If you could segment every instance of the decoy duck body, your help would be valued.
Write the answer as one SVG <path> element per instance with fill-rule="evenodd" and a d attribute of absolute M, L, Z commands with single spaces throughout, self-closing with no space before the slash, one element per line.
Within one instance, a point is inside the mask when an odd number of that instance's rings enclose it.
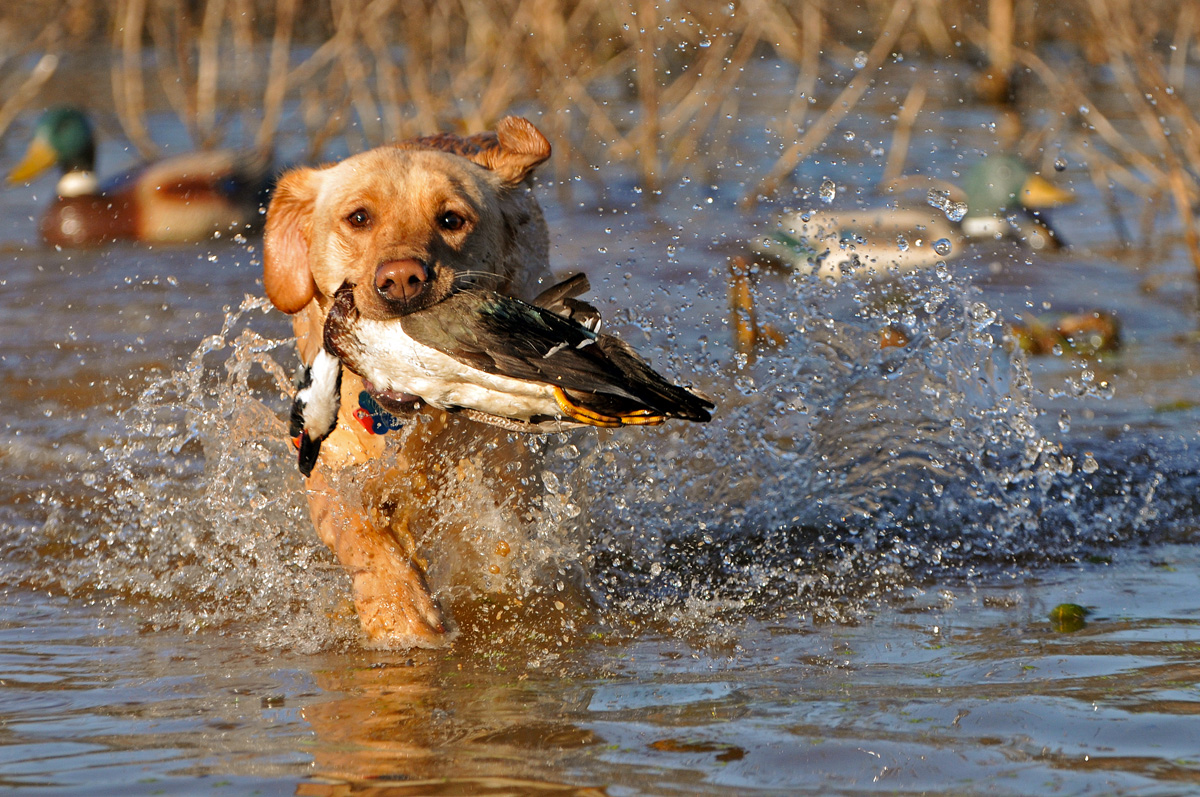
<path fill-rule="evenodd" d="M 48 110 L 37 123 L 33 138 L 22 161 L 9 173 L 9 183 L 27 182 L 56 163 L 61 171 L 55 200 L 41 217 L 40 230 L 43 240 L 52 246 L 96 246 L 119 240 L 170 243 L 204 240 L 221 231 L 242 230 L 259 225 L 261 217 L 259 210 L 269 185 L 270 165 L 268 159 L 229 150 L 198 152 L 153 162 L 100 185 L 95 174 L 95 141 L 91 124 L 81 110 L 67 107 Z"/>
<path fill-rule="evenodd" d="M 1032 172 L 1020 160 L 1007 156 L 992 156 L 977 164 L 964 179 L 965 202 L 957 202 L 943 195 L 939 207 L 873 208 L 851 211 L 812 210 L 789 214 L 782 219 L 776 231 L 756 241 L 757 250 L 823 278 L 837 281 L 849 274 L 866 280 L 929 267 L 960 255 L 968 238 L 988 238 L 1006 235 L 1018 237 L 1033 248 L 1057 248 L 1062 240 L 1035 211 L 1071 202 L 1073 195 Z"/>

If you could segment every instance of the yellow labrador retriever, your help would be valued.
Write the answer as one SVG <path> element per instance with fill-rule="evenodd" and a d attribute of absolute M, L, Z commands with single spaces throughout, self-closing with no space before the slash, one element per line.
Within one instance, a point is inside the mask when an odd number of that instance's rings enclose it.
<path fill-rule="evenodd" d="M 277 186 L 267 213 L 264 247 L 264 288 L 273 304 L 292 318 L 301 359 L 311 364 L 320 345 L 326 313 L 340 285 L 353 283 L 355 303 L 365 316 L 382 320 L 431 305 L 466 283 L 529 299 L 548 276 L 548 230 L 530 185 L 532 172 L 551 155 L 546 138 L 525 118 L 506 117 L 493 132 L 464 137 L 442 134 L 378 148 L 321 168 L 299 168 L 286 173 Z M 402 431 L 399 451 L 354 490 L 337 490 L 338 474 L 347 467 L 377 461 L 384 453 L 386 432 L 396 425 L 386 396 L 373 396 L 357 375 L 343 371 L 338 426 L 324 442 L 317 466 L 307 481 L 309 504 L 317 533 L 352 576 L 354 602 L 364 632 L 375 645 L 436 644 L 447 628 L 445 616 L 426 584 L 425 564 L 417 554 L 420 535 L 440 519 L 435 505 L 451 480 L 466 481 L 489 490 L 497 504 L 513 499 L 530 458 L 523 447 L 506 443 L 504 433 L 427 408 Z M 508 554 L 502 539 L 493 545 L 495 558 Z M 474 564 L 498 572 L 498 564 L 479 561 Z"/>

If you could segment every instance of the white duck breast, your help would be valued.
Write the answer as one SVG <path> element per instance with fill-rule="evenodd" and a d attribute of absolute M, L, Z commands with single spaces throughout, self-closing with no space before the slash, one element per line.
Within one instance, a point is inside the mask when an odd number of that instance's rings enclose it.
<path fill-rule="evenodd" d="M 471 367 L 443 352 L 415 340 L 405 332 L 403 322 L 360 319 L 355 323 L 353 334 L 339 339 L 340 354 L 348 366 L 378 389 L 415 395 L 431 405 L 447 410 L 472 409 L 500 417 L 529 422 L 536 417 L 557 417 L 561 414 L 552 386 L 488 373 Z"/>

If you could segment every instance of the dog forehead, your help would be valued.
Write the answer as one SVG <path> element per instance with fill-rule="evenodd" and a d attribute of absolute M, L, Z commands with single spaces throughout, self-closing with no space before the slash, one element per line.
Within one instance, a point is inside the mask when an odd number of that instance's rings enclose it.
<path fill-rule="evenodd" d="M 475 203 L 485 202 L 488 195 L 496 192 L 495 180 L 491 173 L 460 156 L 431 149 L 408 149 L 397 147 L 381 147 L 348 158 L 331 169 L 323 182 L 318 202 L 338 205 L 359 200 L 380 203 L 422 204 L 443 201 L 449 197 L 460 196 Z"/>

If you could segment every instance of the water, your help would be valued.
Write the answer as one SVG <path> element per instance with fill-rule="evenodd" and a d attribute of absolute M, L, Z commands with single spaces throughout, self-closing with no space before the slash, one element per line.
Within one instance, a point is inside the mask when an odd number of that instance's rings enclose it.
<path fill-rule="evenodd" d="M 1200 605 L 1197 599 L 1194 287 L 1182 249 L 1114 251 L 1103 202 L 1073 158 L 1065 172 L 1081 203 L 1054 218 L 1076 248 L 1065 255 L 1031 254 L 1001 243 L 972 244 L 946 265 L 895 282 L 835 284 L 768 271 L 753 275 L 758 322 L 778 332 L 779 344 L 745 358 L 731 346 L 725 254 L 770 225 L 775 208 L 735 212 L 741 177 L 681 182 L 656 202 L 616 170 L 603 191 L 579 185 L 569 201 L 544 186 L 558 270 L 586 269 L 607 323 L 666 370 L 717 397 L 713 424 L 578 434 L 549 443 L 541 509 L 518 521 L 470 493 L 449 497 L 444 509 L 479 519 L 480 538 L 458 547 L 435 531 L 426 540 L 435 585 L 466 609 L 454 645 L 440 651 L 370 652 L 359 645 L 345 576 L 311 531 L 283 422 L 293 365 L 287 320 L 261 302 L 257 239 L 153 250 L 133 245 L 82 253 L 38 249 L 29 216 L 49 184 L 0 192 L 4 228 L 0 368 L 6 415 L 0 435 L 0 662 L 0 784 L 44 793 L 483 794 L 857 793 L 861 792 L 1174 794 L 1196 790 L 1200 772 L 1191 726 L 1200 701 Z M 1094 305 L 1118 315 L 1125 348 L 1098 358 L 1028 358 L 1004 345 L 1007 320 Z M 877 176 L 878 163 L 860 164 L 860 143 L 837 135 L 799 174 L 812 203 L 854 203 Z M 989 146 L 977 108 L 946 114 L 912 150 L 919 166 L 948 169 L 933 144 L 957 136 L 963 152 Z M 1082 631 L 1059 632 L 1048 616 L 1062 602 L 1091 609 Z M 480 576 L 496 539 L 513 542 L 512 572 Z M 869 109 L 850 118 L 863 145 L 884 135 Z M 902 329 L 908 345 L 880 348 L 882 330 Z M 109 142 L 100 157 L 115 169 L 122 153 Z M 178 132 L 161 116 L 151 130 L 168 138 Z"/>

